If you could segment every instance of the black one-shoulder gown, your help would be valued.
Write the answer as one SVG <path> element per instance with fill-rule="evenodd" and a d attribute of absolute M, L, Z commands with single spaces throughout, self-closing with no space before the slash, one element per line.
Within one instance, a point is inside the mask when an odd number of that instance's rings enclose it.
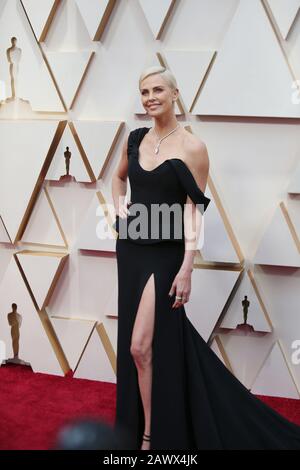
<path fill-rule="evenodd" d="M 300 449 L 300 427 L 286 419 L 253 395 L 224 365 L 203 339 L 187 317 L 184 306 L 177 309 L 172 308 L 175 296 L 168 296 L 174 278 L 181 266 L 185 252 L 184 237 L 177 239 L 172 232 L 165 236 L 161 230 L 158 238 L 133 238 L 126 228 L 138 213 L 131 214 L 135 203 L 141 203 L 150 208 L 151 204 L 178 203 L 183 207 L 188 194 L 203 214 L 210 201 L 200 189 L 187 165 L 178 157 L 167 160 L 151 171 L 143 169 L 139 162 L 139 144 L 150 128 L 142 127 L 130 132 L 128 142 L 128 174 L 131 190 L 131 204 L 128 220 L 116 217 L 115 228 L 118 234 L 116 249 L 118 273 L 118 327 L 117 350 L 117 401 L 115 425 L 127 429 L 130 437 L 130 449 L 140 449 L 144 427 L 144 414 L 139 390 L 137 369 L 130 351 L 131 337 L 137 310 L 143 290 L 150 275 L 154 272 L 155 294 L 155 319 L 152 352 L 151 441 L 151 450 L 175 449 L 190 450 L 229 449 Z M 205 306 L 201 306 L 202 312 L 205 316 Z"/>

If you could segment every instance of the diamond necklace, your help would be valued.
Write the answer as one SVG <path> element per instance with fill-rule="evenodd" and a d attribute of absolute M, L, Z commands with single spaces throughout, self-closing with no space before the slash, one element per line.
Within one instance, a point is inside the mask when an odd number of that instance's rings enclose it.
<path fill-rule="evenodd" d="M 174 129 L 166 135 L 160 139 L 159 139 L 157 134 L 154 128 L 153 129 L 153 130 L 155 133 L 159 141 L 158 142 L 155 148 L 155 154 L 158 154 L 159 152 L 159 147 L 162 141 L 163 140 L 171 134 L 179 127 L 179 124 L 178 124 L 175 129 Z"/>

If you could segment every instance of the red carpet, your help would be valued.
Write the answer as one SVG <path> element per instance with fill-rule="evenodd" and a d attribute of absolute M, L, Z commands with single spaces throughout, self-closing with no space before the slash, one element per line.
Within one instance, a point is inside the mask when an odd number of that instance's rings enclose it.
<path fill-rule="evenodd" d="M 110 424 L 114 423 L 115 409 L 115 398 L 116 385 L 109 383 L 55 376 L 44 374 L 34 374 L 30 368 L 19 366 L 1 366 L 0 371 L 0 420 L 1 424 L 0 431 L 0 450 L 35 449 L 49 449 L 53 444 L 58 429 L 68 420 L 78 417 L 96 417 Z M 290 420 L 300 425 L 300 400 L 264 397 L 260 397 L 263 401 Z"/>
<path fill-rule="evenodd" d="M 79 417 L 96 417 L 110 424 L 114 423 L 115 409 L 115 384 L 56 376 L 38 373 L 34 374 L 28 367 L 8 365 L 0 367 L 0 449 L 49 449 L 53 444 L 57 431 L 67 420 Z"/>

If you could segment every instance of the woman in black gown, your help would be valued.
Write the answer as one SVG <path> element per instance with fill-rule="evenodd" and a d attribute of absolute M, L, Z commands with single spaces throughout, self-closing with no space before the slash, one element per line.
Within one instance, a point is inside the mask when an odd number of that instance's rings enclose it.
<path fill-rule="evenodd" d="M 144 107 L 154 121 L 154 128 L 142 127 L 131 131 L 124 145 L 121 161 L 114 177 L 112 190 L 116 211 L 115 229 L 118 234 L 116 245 L 118 273 L 117 401 L 115 426 L 128 429 L 131 448 L 160 450 L 169 449 L 300 449 L 300 427 L 288 421 L 253 395 L 223 364 L 203 339 L 186 316 L 184 305 L 189 299 L 194 251 L 199 235 L 199 221 L 211 200 L 204 195 L 209 164 L 205 145 L 178 125 L 174 111 L 178 90 L 174 76 L 163 67 L 151 67 L 140 76 L 140 90 Z M 163 204 L 170 208 L 175 204 L 182 209 L 182 219 L 175 217 L 156 221 L 149 215 L 152 207 Z M 197 219 L 196 241 L 189 237 L 188 225 Z M 131 204 L 125 204 L 127 173 L 131 189 Z M 149 212 L 141 219 L 141 205 Z M 186 208 L 192 204 L 193 209 L 190 213 Z M 205 316 L 205 304 L 200 310 Z M 167 225 L 171 232 L 163 232 Z"/>

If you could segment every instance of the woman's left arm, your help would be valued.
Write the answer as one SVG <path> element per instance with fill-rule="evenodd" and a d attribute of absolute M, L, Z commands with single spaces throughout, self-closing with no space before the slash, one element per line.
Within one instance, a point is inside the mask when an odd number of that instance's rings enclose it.
<path fill-rule="evenodd" d="M 193 268 L 193 263 L 197 248 L 202 222 L 202 215 L 188 195 L 183 213 L 184 221 L 185 253 L 181 267 L 176 276 L 173 283 L 169 294 L 172 295 L 175 290 L 176 295 L 182 297 L 182 301 L 175 299 L 173 307 L 177 308 L 189 300 L 191 288 L 191 275 Z M 209 159 L 207 149 L 205 144 L 197 139 L 193 144 L 187 153 L 186 163 L 194 177 L 200 189 L 204 193 L 206 188 L 209 170 Z"/>

